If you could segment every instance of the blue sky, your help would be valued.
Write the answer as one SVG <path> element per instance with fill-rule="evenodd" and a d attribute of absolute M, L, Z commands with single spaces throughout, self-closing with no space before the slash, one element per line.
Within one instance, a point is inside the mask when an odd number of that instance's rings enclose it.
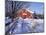
<path fill-rule="evenodd" d="M 38 2 L 28 2 L 30 3 L 25 3 L 25 5 L 23 7 L 27 8 L 32 11 L 34 12 L 35 10 L 35 13 L 39 14 L 43 14 L 44 10 L 44 3 Z"/>

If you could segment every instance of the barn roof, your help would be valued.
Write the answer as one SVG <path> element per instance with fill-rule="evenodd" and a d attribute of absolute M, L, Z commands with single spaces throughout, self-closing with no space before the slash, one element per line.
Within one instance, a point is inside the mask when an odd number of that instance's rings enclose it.
<path fill-rule="evenodd" d="M 23 10 L 29 11 L 28 12 L 33 14 L 34 12 L 31 11 L 31 10 L 24 8 L 20 9 L 17 11 L 20 12 Z"/>

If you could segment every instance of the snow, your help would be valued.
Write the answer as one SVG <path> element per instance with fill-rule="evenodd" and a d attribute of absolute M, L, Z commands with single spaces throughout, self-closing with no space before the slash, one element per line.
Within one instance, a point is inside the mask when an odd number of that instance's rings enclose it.
<path fill-rule="evenodd" d="M 6 25 L 8 22 L 12 22 L 12 19 L 8 17 L 5 18 L 5 21 Z"/>
<path fill-rule="evenodd" d="M 31 32 L 29 33 L 34 32 L 40 32 L 38 33 L 43 32 L 44 32 L 44 20 L 42 19 L 27 19 L 29 18 L 23 19 L 20 17 L 20 18 L 16 20 L 16 19 L 11 23 L 12 24 L 8 26 L 12 26 L 14 27 L 12 32 L 12 27 L 11 28 L 10 32 L 15 33 L 27 33 Z M 15 25 L 15 24 L 16 24 L 17 25 Z M 14 25 L 13 25 L 13 24 L 14 24 Z"/>

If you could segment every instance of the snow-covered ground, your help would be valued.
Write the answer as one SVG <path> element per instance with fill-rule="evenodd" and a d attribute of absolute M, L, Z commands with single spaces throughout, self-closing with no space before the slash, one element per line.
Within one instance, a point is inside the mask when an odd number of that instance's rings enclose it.
<path fill-rule="evenodd" d="M 28 33 L 37 32 L 35 33 L 40 32 L 38 33 L 43 32 L 44 32 L 44 20 L 42 19 L 30 19 L 26 18 L 26 19 L 19 18 L 19 19 L 13 21 L 11 24 L 6 27 L 7 28 L 8 31 L 8 28 L 7 27 L 9 27 L 10 31 L 9 30 L 10 35 L 12 33 L 16 34 L 14 33 Z"/>

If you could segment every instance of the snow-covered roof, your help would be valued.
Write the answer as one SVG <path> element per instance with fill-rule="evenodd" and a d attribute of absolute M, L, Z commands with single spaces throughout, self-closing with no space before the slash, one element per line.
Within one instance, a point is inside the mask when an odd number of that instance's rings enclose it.
<path fill-rule="evenodd" d="M 20 9 L 19 12 L 20 12 L 24 9 L 29 12 L 33 14 L 34 12 L 31 11 L 31 10 L 24 8 Z"/>
<path fill-rule="evenodd" d="M 26 9 L 28 12 L 33 13 L 35 12 L 30 11 L 32 10 Z"/>

